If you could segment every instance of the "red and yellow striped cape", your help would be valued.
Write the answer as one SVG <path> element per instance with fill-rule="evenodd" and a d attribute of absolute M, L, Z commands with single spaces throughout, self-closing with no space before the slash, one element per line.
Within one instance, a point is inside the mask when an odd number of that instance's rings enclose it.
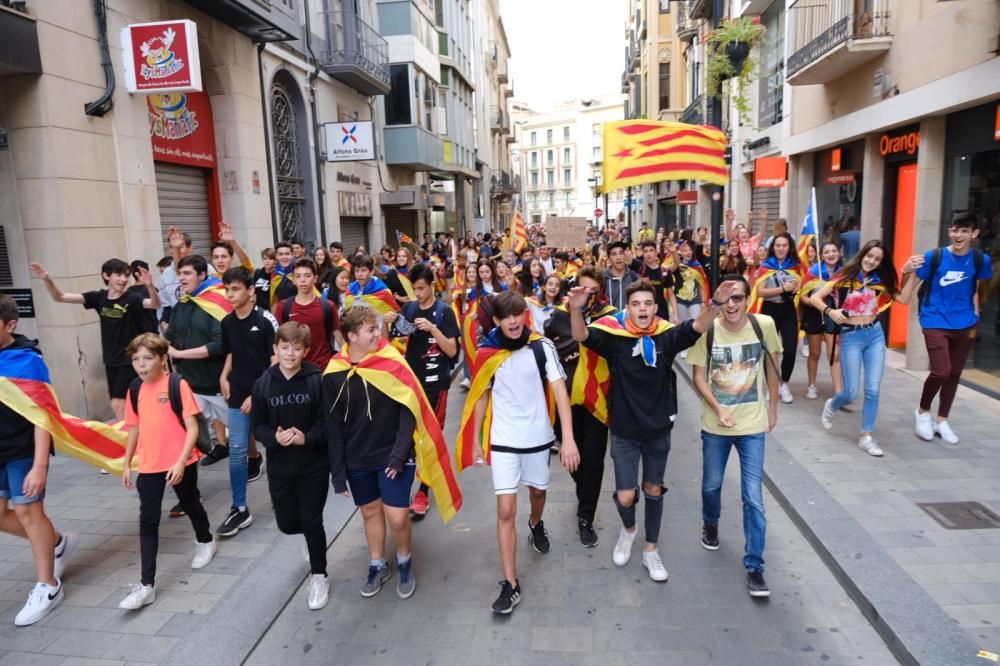
<path fill-rule="evenodd" d="M 475 433 L 473 414 L 475 405 L 490 387 L 491 382 L 501 364 L 510 357 L 512 351 L 489 345 L 485 343 L 478 350 L 474 364 L 471 368 L 472 382 L 464 406 L 455 454 L 457 468 L 459 472 L 475 464 L 477 449 L 477 444 L 481 446 L 482 456 L 488 464 L 490 460 L 490 437 L 493 412 L 492 407 L 492 397 L 488 398 L 485 417 L 481 433 Z M 550 420 L 554 418 L 553 402 L 546 382 L 546 398 L 549 405 Z M 529 336 L 529 344 L 545 337 L 533 332 Z"/>
<path fill-rule="evenodd" d="M 801 284 L 805 272 L 801 264 L 796 265 L 782 271 L 770 267 L 765 264 L 760 266 L 755 272 L 752 280 L 750 302 L 748 312 L 753 313 L 760 313 L 764 300 L 758 294 L 757 284 L 758 285 L 780 272 L 793 273 Z M 798 307 L 800 298 L 801 290 L 795 293 L 794 300 L 795 307 Z"/>
<path fill-rule="evenodd" d="M 579 358 L 570 389 L 570 405 L 582 405 L 597 419 L 607 426 L 609 422 L 608 409 L 608 394 L 610 386 L 610 372 L 607 360 L 584 345 L 579 343 Z M 598 320 L 617 311 L 614 307 L 607 305 L 592 316 Z M 562 304 L 557 309 L 570 315 L 568 309 Z"/>
<path fill-rule="evenodd" d="M 463 506 L 462 494 L 452 467 L 447 444 L 434 412 L 418 379 L 400 354 L 384 339 L 380 339 L 378 350 L 366 356 L 356 364 L 352 364 L 348 354 L 350 345 L 345 345 L 330 361 L 323 375 L 344 372 L 349 374 L 345 380 L 355 373 L 390 398 L 410 411 L 416 421 L 414 440 L 418 478 L 432 489 L 434 499 L 444 521 L 449 522 Z"/>
<path fill-rule="evenodd" d="M 703 266 L 698 261 L 693 261 L 689 264 L 682 262 L 679 264 L 678 269 L 685 280 L 689 277 L 695 281 L 698 285 L 702 295 L 703 303 L 706 303 L 711 297 L 711 290 L 707 276 Z"/>
<path fill-rule="evenodd" d="M 363 303 L 372 308 L 382 316 L 390 312 L 398 312 L 400 308 L 394 296 L 382 280 L 373 276 L 362 289 L 357 281 L 349 283 L 348 292 L 345 298 L 345 309 L 351 307 L 356 299 L 360 299 Z"/>
<path fill-rule="evenodd" d="M 217 278 L 208 277 L 192 295 L 182 294 L 181 302 L 191 301 L 216 320 L 220 321 L 233 310 L 233 306 L 229 303 L 225 296 L 225 289 Z"/>
<path fill-rule="evenodd" d="M 894 295 L 890 294 L 883 285 L 878 282 L 869 282 L 865 280 L 860 280 L 856 277 L 851 279 L 846 279 L 842 272 L 838 272 L 825 284 L 835 289 L 845 288 L 849 291 L 854 291 L 863 288 L 869 288 L 877 294 L 876 299 L 877 312 L 880 314 L 889 309 L 895 299 Z"/>

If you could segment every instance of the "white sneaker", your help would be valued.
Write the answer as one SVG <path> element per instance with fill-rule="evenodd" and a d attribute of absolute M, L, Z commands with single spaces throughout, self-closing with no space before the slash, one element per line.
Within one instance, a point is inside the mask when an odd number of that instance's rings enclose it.
<path fill-rule="evenodd" d="M 67 531 L 62 533 L 62 540 L 60 545 L 55 549 L 54 568 L 54 574 L 55 578 L 61 581 L 68 557 L 77 546 L 79 541 L 79 534 Z"/>
<path fill-rule="evenodd" d="M 613 561 L 618 566 L 625 566 L 630 559 L 632 547 L 637 535 L 637 529 L 630 532 L 623 526 L 613 551 Z"/>
<path fill-rule="evenodd" d="M 959 443 L 959 438 L 950 427 L 947 420 L 943 421 L 937 421 L 933 427 L 936 434 L 940 435 L 943 441 L 949 444 L 954 445 Z"/>
<path fill-rule="evenodd" d="M 878 446 L 876 441 L 872 437 L 871 435 L 864 435 L 859 438 L 858 447 L 870 455 L 875 457 L 879 457 L 883 456 L 883 450 Z"/>
<path fill-rule="evenodd" d="M 647 568 L 650 577 L 653 581 L 660 582 L 668 581 L 668 573 L 664 566 L 657 550 L 649 551 L 644 550 L 642 554 L 642 560 L 643 566 Z"/>
<path fill-rule="evenodd" d="M 821 421 L 822 425 L 826 430 L 830 430 L 832 428 L 835 412 L 832 407 L 833 399 L 831 398 L 825 402 L 821 417 Z"/>
<path fill-rule="evenodd" d="M 217 551 L 217 545 L 215 539 L 210 542 L 204 543 L 196 542 L 195 554 L 191 564 L 191 569 L 201 569 L 208 565 L 214 557 Z"/>
<path fill-rule="evenodd" d="M 470 389 L 471 383 L 470 385 L 470 380 L 467 378 L 463 378 L 463 379 L 460 383 L 460 387 L 464 390 L 468 391 Z"/>
<path fill-rule="evenodd" d="M 688 350 L 684 349 L 686 350 L 684 350 L 680 352 L 680 356 L 682 359 L 686 359 L 688 354 Z"/>
<path fill-rule="evenodd" d="M 311 610 L 318 610 L 323 608 L 327 605 L 329 598 L 329 580 L 327 576 L 322 574 L 312 574 L 309 579 L 308 592 L 308 608 Z"/>
<path fill-rule="evenodd" d="M 807 389 L 807 399 L 818 399 L 818 391 L 816 385 L 809 385 Z"/>
<path fill-rule="evenodd" d="M 17 614 L 14 621 L 16 626 L 26 626 L 34 624 L 42 619 L 56 606 L 63 600 L 64 596 L 61 581 L 57 581 L 58 585 L 53 587 L 45 583 L 40 582 L 32 589 L 24 606 Z"/>
<path fill-rule="evenodd" d="M 138 610 L 144 606 L 152 604 L 155 600 L 155 587 L 151 585 L 146 585 L 139 584 L 132 585 L 130 593 L 119 603 L 118 608 L 126 610 Z"/>
<path fill-rule="evenodd" d="M 800 346 L 800 352 L 802 357 L 807 358 L 808 358 L 809 354 L 809 346 L 806 342 Z"/>
<path fill-rule="evenodd" d="M 918 438 L 927 441 L 932 441 L 934 436 L 934 425 L 932 417 L 930 413 L 921 413 L 918 409 L 914 411 L 915 421 L 915 432 Z"/>
<path fill-rule="evenodd" d="M 794 399 L 790 389 L 787 383 L 780 383 L 779 386 L 779 395 L 781 402 L 788 404 L 792 403 Z"/>

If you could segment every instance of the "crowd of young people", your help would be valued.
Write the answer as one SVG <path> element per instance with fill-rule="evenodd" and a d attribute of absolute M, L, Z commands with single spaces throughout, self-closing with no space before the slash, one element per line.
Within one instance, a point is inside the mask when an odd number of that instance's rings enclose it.
<path fill-rule="evenodd" d="M 874 456 L 883 455 L 874 436 L 886 342 L 877 316 L 894 302 L 907 303 L 917 293 L 932 368 L 915 414 L 917 436 L 959 442 L 947 418 L 979 318 L 978 284 L 992 276 L 990 259 L 972 247 L 979 230 L 974 215 L 957 215 L 949 225 L 950 246 L 909 258 L 900 278 L 880 241 L 870 241 L 848 258 L 834 242 L 803 252 L 782 225 L 766 240 L 727 214 L 729 240 L 719 258 L 724 277 L 713 291 L 705 273 L 712 258 L 705 229 L 666 234 L 643 228 L 637 246 L 613 225 L 589 232 L 579 248 L 548 248 L 541 228 L 529 229 L 530 244 L 515 253 L 487 234 L 458 242 L 449 233 L 369 254 L 363 246 L 347 254 L 337 241 L 306 256 L 303 243 L 283 242 L 261 252 L 262 266 L 256 268 L 225 224 L 208 260 L 191 252 L 191 238 L 172 228 L 158 290 L 143 262 L 107 261 L 100 270 L 107 289 L 79 294 L 64 293 L 38 263 L 30 267 L 55 301 L 98 310 L 112 412 L 128 431 L 122 484 L 139 492 L 141 578 L 119 605 L 132 610 L 154 603 L 160 502 L 168 484 L 178 497 L 171 517 L 188 516 L 196 536 L 192 569 L 208 566 L 216 551 L 216 536 L 231 537 L 254 523 L 246 485 L 263 474 L 265 449 L 270 496 L 281 532 L 303 535 L 303 553 L 310 566 L 307 607 L 321 609 L 329 599 L 323 510 L 331 482 L 336 493 L 351 497 L 362 513 L 371 560 L 361 594 L 374 597 L 394 573 L 385 551 L 387 531 L 395 543 L 396 592 L 407 599 L 416 589 L 410 521 L 428 513 L 432 496 L 433 460 L 439 460 L 452 371 L 462 361 L 468 393 L 454 455 L 458 469 L 489 463 L 497 501 L 497 537 L 503 578 L 493 612 L 507 614 L 522 600 L 516 562 L 516 496 L 520 485 L 529 487 L 528 543 L 541 554 L 552 547 L 542 516 L 550 480 L 549 453 L 555 450 L 576 484 L 578 540 L 586 548 L 599 544 L 594 525 L 609 441 L 615 481 L 612 499 L 623 524 L 611 554 L 618 567 L 631 561 L 641 491 L 644 529 L 641 561 L 652 581 L 667 581 L 668 573 L 658 549 L 671 430 L 678 416 L 674 358 L 687 356 L 702 403 L 702 546 L 717 551 L 723 473 L 732 447 L 740 459 L 748 591 L 755 598 L 770 594 L 763 576 L 766 523 L 761 488 L 765 438 L 778 421 L 778 402 L 789 403 L 800 327 L 809 338 L 808 398 L 815 398 L 821 347 L 826 344 L 835 392 L 822 409 L 821 423 L 829 430 L 837 413 L 864 392 L 858 447 Z M 0 530 L 32 539 L 39 580 L 16 624 L 40 620 L 61 598 L 61 573 L 76 536 L 56 533 L 42 509 L 50 436 L 7 406 L 0 404 Z M 197 488 L 197 467 L 228 460 L 232 507 L 213 535 Z M 18 313 L 10 298 L 0 297 L 0 354 L 40 355 L 36 345 L 15 334 Z M 940 394 L 937 419 L 930 416 L 931 402 Z"/>

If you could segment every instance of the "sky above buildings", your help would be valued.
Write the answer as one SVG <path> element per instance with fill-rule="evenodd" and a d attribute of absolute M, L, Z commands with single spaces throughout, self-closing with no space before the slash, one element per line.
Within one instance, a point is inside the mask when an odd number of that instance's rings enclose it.
<path fill-rule="evenodd" d="M 501 13 L 512 54 L 508 67 L 516 98 L 542 110 L 556 102 L 618 93 L 624 64 L 624 34 L 628 4 L 623 0 L 500 0 Z"/>

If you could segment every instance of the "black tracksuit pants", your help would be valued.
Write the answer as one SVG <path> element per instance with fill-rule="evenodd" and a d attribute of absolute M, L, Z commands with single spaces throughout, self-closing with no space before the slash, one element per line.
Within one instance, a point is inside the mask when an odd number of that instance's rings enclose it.
<path fill-rule="evenodd" d="M 608 443 L 608 427 L 599 421 L 583 405 L 572 405 L 573 434 L 580 454 L 580 465 L 572 475 L 576 485 L 576 493 L 578 501 L 578 518 L 593 522 L 601 489 Z"/>
<path fill-rule="evenodd" d="M 323 513 L 330 487 L 329 472 L 324 470 L 318 473 L 299 475 L 288 477 L 276 477 L 269 474 L 268 480 L 277 526 L 283 534 L 303 534 L 308 548 L 310 564 L 312 574 L 326 574 L 327 562 L 326 552 L 327 548 L 325 529 L 323 523 Z"/>

